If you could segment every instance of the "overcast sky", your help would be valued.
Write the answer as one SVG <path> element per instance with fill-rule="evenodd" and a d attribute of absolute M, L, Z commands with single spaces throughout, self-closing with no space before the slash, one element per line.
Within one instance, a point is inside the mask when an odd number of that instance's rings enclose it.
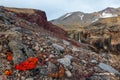
<path fill-rule="evenodd" d="M 48 19 L 49 20 L 57 18 L 61 16 L 66 13 L 77 11 L 80 11 L 88 13 L 101 10 L 107 7 L 120 7 L 120 0 L 0 0 L 0 5 L 3 6 L 13 7 L 24 8 L 30 8 L 39 9 L 45 11 L 47 15 Z"/>

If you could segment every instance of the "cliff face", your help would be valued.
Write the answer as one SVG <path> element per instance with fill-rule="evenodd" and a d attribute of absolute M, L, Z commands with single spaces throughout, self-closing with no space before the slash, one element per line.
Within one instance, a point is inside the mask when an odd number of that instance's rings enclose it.
<path fill-rule="evenodd" d="M 47 18 L 45 12 L 39 10 L 31 9 L 24 9 L 10 8 L 5 8 L 3 9 L 9 12 L 12 12 L 16 14 L 16 16 L 26 20 L 32 23 L 36 23 L 37 24 L 41 27 L 42 27 L 47 30 L 51 32 L 53 32 L 53 34 L 60 35 L 62 37 L 66 36 L 66 32 L 62 29 L 54 25 L 47 21 Z"/>

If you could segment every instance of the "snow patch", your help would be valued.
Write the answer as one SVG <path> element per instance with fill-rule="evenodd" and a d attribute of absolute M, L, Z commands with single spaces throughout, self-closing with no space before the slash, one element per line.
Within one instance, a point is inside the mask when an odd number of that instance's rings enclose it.
<path fill-rule="evenodd" d="M 102 18 L 114 17 L 119 16 L 117 14 L 107 13 L 108 12 L 104 12 L 99 16 Z"/>
<path fill-rule="evenodd" d="M 71 13 L 67 13 L 64 18 L 66 18 L 70 16 L 71 15 L 73 14 Z"/>
<path fill-rule="evenodd" d="M 84 16 L 84 15 L 78 15 L 81 19 L 82 21 Z"/>

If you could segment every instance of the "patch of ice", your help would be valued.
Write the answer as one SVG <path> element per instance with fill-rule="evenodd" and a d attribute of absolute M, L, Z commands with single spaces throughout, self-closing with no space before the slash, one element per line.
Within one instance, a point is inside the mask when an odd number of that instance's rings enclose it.
<path fill-rule="evenodd" d="M 104 12 L 99 16 L 102 18 L 114 17 L 118 16 L 118 15 L 110 13 Z"/>
<path fill-rule="evenodd" d="M 120 72 L 119 72 L 111 66 L 104 63 L 99 63 L 98 67 L 100 67 L 102 69 L 111 73 L 118 74 L 120 75 Z"/>

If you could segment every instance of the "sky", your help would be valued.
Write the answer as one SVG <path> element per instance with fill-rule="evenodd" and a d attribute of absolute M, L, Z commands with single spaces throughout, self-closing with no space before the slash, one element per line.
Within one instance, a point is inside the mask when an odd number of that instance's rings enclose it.
<path fill-rule="evenodd" d="M 41 10 L 45 11 L 48 19 L 49 20 L 55 19 L 67 13 L 72 12 L 79 11 L 87 13 L 96 12 L 94 11 L 99 11 L 108 7 L 113 7 L 115 8 L 120 7 L 120 0 L 0 0 L 0 6 L 14 7 L 21 8 L 32 8 Z"/>

